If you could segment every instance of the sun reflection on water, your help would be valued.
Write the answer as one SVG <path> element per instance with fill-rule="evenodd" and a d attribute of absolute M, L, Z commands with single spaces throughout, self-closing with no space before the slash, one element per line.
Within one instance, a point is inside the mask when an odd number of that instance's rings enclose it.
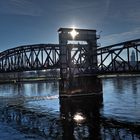
<path fill-rule="evenodd" d="M 86 118 L 81 112 L 77 112 L 74 116 L 73 118 L 75 122 L 80 123 L 81 123 L 85 122 Z"/>

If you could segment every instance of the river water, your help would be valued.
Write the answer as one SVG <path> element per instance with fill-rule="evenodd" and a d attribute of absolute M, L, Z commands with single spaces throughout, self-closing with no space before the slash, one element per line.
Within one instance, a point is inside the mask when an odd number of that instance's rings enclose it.
<path fill-rule="evenodd" d="M 84 139 L 107 140 L 140 140 L 140 87 L 140 77 L 120 77 L 116 78 L 102 78 L 102 92 L 103 98 L 101 99 L 96 97 L 92 95 L 88 96 L 70 98 L 72 97 L 64 98 L 59 98 L 59 83 L 52 81 L 48 82 L 9 84 L 1 84 L 0 87 L 0 140 L 19 140 L 62 140 L 80 140 Z"/>

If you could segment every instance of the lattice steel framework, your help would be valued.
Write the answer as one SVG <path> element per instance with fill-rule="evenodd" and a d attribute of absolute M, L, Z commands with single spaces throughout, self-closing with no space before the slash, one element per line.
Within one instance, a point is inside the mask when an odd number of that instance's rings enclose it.
<path fill-rule="evenodd" d="M 0 72 L 9 72 L 28 71 L 34 70 L 55 69 L 60 69 L 61 65 L 60 64 L 60 47 L 63 45 L 53 44 L 38 44 L 36 45 L 30 45 L 18 47 L 11 49 L 9 49 L 0 53 Z M 140 73 L 140 39 L 136 39 L 138 40 L 133 40 L 105 47 L 101 47 L 97 49 L 97 54 L 98 63 L 96 67 L 95 65 L 90 73 L 92 75 L 108 74 L 127 73 Z M 90 60 L 88 53 L 88 48 L 86 44 L 83 45 L 79 44 L 71 45 L 73 44 L 67 44 L 67 51 L 70 51 L 70 56 L 66 56 L 71 58 L 70 59 L 70 63 L 67 63 L 66 67 L 71 67 L 71 70 L 73 74 L 83 74 L 87 72 L 89 66 L 87 64 L 89 58 Z M 132 51 L 134 56 L 133 57 L 133 61 L 132 58 Z"/>
<path fill-rule="evenodd" d="M 133 40 L 109 46 L 100 48 L 97 49 L 98 64 L 96 72 L 99 74 L 107 74 L 124 73 L 139 73 L 140 71 L 140 39 L 136 39 L 138 40 Z"/>
<path fill-rule="evenodd" d="M 68 57 L 67 60 L 68 60 L 67 63 L 67 67 L 70 69 L 68 70 L 72 72 L 69 72 L 75 75 L 76 74 L 80 75 L 81 74 L 87 73 L 91 72 L 90 73 L 96 68 L 93 68 L 97 66 L 95 64 L 96 63 L 90 62 L 94 60 L 90 58 L 92 58 L 92 55 L 89 55 L 89 48 L 87 44 L 68 44 L 66 45 L 67 49 L 67 54 L 70 54 L 66 57 Z M 91 63 L 95 65 L 92 66 Z"/>
<path fill-rule="evenodd" d="M 51 44 L 38 44 L 36 45 L 31 45 L 23 46 L 11 49 L 9 49 L 5 51 L 0 53 L 0 72 L 24 71 L 48 69 L 55 69 L 59 68 L 59 56 L 60 52 L 59 49 L 59 45 Z"/>

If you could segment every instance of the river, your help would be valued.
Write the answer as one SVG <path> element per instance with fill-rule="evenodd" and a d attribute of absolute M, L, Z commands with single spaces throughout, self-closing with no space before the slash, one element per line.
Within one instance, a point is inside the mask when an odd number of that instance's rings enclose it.
<path fill-rule="evenodd" d="M 102 78 L 102 91 L 103 99 L 101 99 L 101 102 L 93 96 L 89 96 L 69 98 L 59 98 L 59 83 L 54 81 L 46 82 L 21 83 L 17 84 L 0 84 L 0 140 L 19 140 L 17 139 L 24 140 L 62 140 L 80 140 L 85 139 L 114 140 L 112 139 L 120 140 L 124 139 L 129 140 L 140 140 L 140 135 L 139 131 L 140 125 L 140 77 L 119 77 L 115 78 Z"/>

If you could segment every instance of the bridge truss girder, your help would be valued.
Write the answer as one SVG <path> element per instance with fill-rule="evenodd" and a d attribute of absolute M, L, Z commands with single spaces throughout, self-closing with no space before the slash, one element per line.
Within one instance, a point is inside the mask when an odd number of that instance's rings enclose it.
<path fill-rule="evenodd" d="M 97 56 L 98 64 L 91 63 L 89 64 L 94 64 L 93 68 L 94 68 L 92 72 L 89 73 L 92 75 L 108 74 L 127 73 L 140 73 L 140 39 L 136 40 L 134 40 L 121 43 L 105 47 L 97 48 L 97 50 L 96 54 L 92 54 L 88 55 L 86 54 L 90 52 L 87 47 L 85 43 L 84 45 L 78 44 L 73 46 L 72 44 L 67 44 L 67 56 L 67 60 L 70 61 L 66 63 L 66 67 L 69 68 L 70 66 L 72 72 L 70 73 L 76 73 L 81 74 L 88 70 L 90 66 L 87 62 L 90 62 L 92 56 L 95 57 Z M 60 57 L 60 49 L 61 45 L 55 44 L 38 44 L 36 45 L 30 45 L 13 48 L 14 49 L 9 49 L 0 53 L 0 72 L 20 72 L 25 71 L 40 70 L 55 69 L 59 69 L 61 68 Z M 132 51 L 134 52 L 135 56 L 135 60 L 133 63 L 131 59 Z"/>
<path fill-rule="evenodd" d="M 59 49 L 58 45 L 48 44 L 47 45 L 43 44 L 39 44 L 37 45 L 33 45 L 23 46 L 12 49 L 7 50 L 1 53 L 0 54 L 0 72 L 8 72 L 23 71 L 38 70 L 51 69 L 55 69 L 59 68 Z"/>
<path fill-rule="evenodd" d="M 140 72 L 140 40 L 134 40 L 132 41 L 126 42 L 110 46 L 99 48 L 97 50 L 98 64 L 97 69 L 97 73 L 102 74 L 106 74 L 129 73 L 133 73 Z M 133 60 L 131 60 L 132 54 L 133 51 L 134 53 L 134 57 L 135 61 Z"/>
<path fill-rule="evenodd" d="M 67 64 L 66 62 L 67 66 L 66 66 L 68 69 L 68 73 L 72 74 L 73 75 L 77 75 L 84 74 L 84 73 L 92 70 L 96 64 L 97 62 L 95 61 L 94 63 L 93 54 L 89 54 L 89 50 L 88 50 L 89 48 L 87 44 L 84 45 L 80 44 L 69 44 L 65 46 L 67 47 L 67 50 L 66 51 L 68 55 L 67 58 Z M 92 67 L 91 65 L 92 63 Z"/>

